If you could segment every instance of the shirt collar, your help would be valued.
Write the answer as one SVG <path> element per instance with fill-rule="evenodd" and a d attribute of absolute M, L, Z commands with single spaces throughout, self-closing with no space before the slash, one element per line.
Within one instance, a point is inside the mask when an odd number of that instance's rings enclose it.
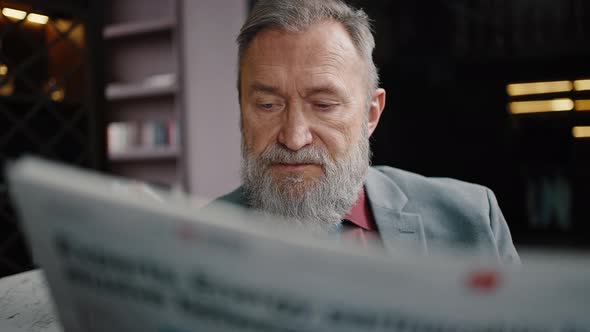
<path fill-rule="evenodd" d="M 371 212 L 366 195 L 364 185 L 358 196 L 357 200 L 354 204 L 350 211 L 346 214 L 344 218 L 360 228 L 371 231 L 377 230 L 377 226 L 371 213 Z"/>

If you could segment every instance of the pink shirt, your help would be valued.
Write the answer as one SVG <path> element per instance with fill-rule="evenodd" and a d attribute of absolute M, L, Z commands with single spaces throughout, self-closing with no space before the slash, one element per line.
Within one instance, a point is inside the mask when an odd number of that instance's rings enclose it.
<path fill-rule="evenodd" d="M 380 239 L 378 233 L 378 229 L 369 206 L 364 187 L 363 187 L 357 200 L 350 211 L 346 214 L 344 219 L 348 220 L 351 223 L 346 223 L 342 230 L 342 234 L 341 238 L 345 241 L 348 241 L 356 243 L 364 247 L 369 247 L 368 243 L 373 242 L 379 243 Z"/>

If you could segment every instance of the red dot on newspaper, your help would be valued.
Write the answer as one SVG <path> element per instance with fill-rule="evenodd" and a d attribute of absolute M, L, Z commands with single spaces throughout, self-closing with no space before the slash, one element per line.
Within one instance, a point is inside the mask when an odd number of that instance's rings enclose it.
<path fill-rule="evenodd" d="M 194 241 L 197 237 L 197 235 L 194 229 L 191 225 L 183 225 L 178 228 L 177 232 L 177 236 L 182 240 L 189 241 Z"/>
<path fill-rule="evenodd" d="M 490 292 L 496 289 L 500 285 L 501 278 L 500 274 L 496 271 L 490 270 L 481 270 L 479 271 L 474 271 L 468 276 L 467 285 L 471 288 L 479 291 Z"/>

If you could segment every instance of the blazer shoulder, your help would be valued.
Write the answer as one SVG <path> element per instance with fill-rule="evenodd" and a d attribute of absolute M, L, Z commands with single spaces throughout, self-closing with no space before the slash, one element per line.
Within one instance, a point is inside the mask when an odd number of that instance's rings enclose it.
<path fill-rule="evenodd" d="M 422 206 L 438 206 L 453 209 L 464 209 L 470 211 L 478 211 L 481 213 L 489 213 L 489 206 L 488 193 L 490 190 L 484 186 L 450 178 L 434 177 L 429 177 L 403 170 L 387 166 L 378 166 L 374 168 L 391 179 L 404 193 L 408 198 L 410 204 Z"/>
<path fill-rule="evenodd" d="M 509 229 L 493 192 L 489 189 L 483 186 L 449 178 L 431 178 L 387 166 L 380 166 L 375 169 L 391 180 L 407 197 L 406 211 L 421 214 L 426 236 L 434 243 L 442 243 L 454 246 L 469 246 L 492 251 L 496 255 L 504 262 L 519 263 L 519 258 L 513 243 Z"/>
<path fill-rule="evenodd" d="M 451 178 L 441 177 L 428 177 L 415 173 L 388 166 L 374 166 L 375 169 L 387 176 L 397 184 L 403 187 L 410 185 L 427 186 L 432 187 L 432 189 L 440 188 L 441 189 L 457 188 L 459 190 L 474 190 L 479 191 L 487 189 L 485 186 Z"/>

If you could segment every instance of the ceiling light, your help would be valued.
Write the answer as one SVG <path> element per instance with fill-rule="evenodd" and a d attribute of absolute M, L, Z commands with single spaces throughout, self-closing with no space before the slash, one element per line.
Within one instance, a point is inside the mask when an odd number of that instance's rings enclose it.
<path fill-rule="evenodd" d="M 577 126 L 572 129 L 572 135 L 576 138 L 586 138 L 590 137 L 590 126 Z"/>
<path fill-rule="evenodd" d="M 34 23 L 41 24 L 46 24 L 48 21 L 48 16 L 32 13 L 30 13 L 27 17 L 27 21 Z"/>
<path fill-rule="evenodd" d="M 546 112 L 565 111 L 571 111 L 574 107 L 574 103 L 571 99 L 567 98 L 563 98 L 559 99 L 546 100 L 534 101 L 529 101 L 513 102 L 509 103 L 509 112 L 513 114 L 534 113 Z"/>
<path fill-rule="evenodd" d="M 27 15 L 28 14 L 24 11 L 14 9 L 10 8 L 3 8 L 2 10 L 2 14 L 7 17 L 19 20 L 23 20 Z"/>
<path fill-rule="evenodd" d="M 574 81 L 574 84 L 575 90 L 579 91 L 590 90 L 590 79 L 587 79 L 583 80 L 578 80 Z"/>
<path fill-rule="evenodd" d="M 575 109 L 578 111 L 590 111 L 590 100 L 576 100 L 575 103 Z"/>
<path fill-rule="evenodd" d="M 529 95 L 540 94 L 553 93 L 564 92 L 568 92 L 572 90 L 573 86 L 571 81 L 553 81 L 549 82 L 541 82 L 523 83 L 509 84 L 507 87 L 507 91 L 508 95 L 513 96 Z"/>

